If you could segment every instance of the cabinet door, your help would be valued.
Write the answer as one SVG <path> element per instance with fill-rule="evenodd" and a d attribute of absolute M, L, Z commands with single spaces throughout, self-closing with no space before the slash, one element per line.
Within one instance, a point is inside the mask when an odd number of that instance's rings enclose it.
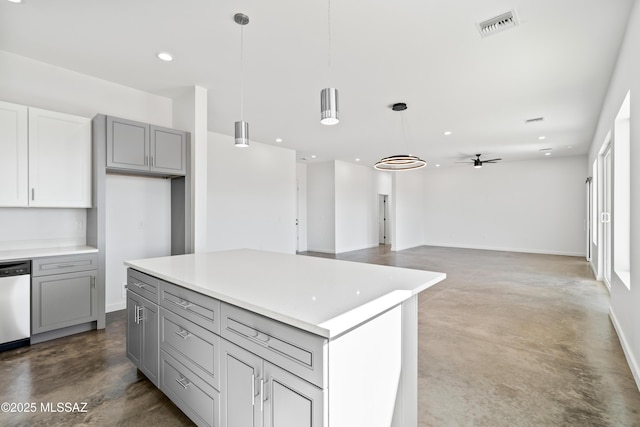
<path fill-rule="evenodd" d="M 221 346 L 221 391 L 221 426 L 226 427 L 258 427 L 262 425 L 262 411 L 263 407 L 260 394 L 261 386 L 262 359 L 255 355 L 223 339 Z"/>
<path fill-rule="evenodd" d="M 141 365 L 142 347 L 142 336 L 141 325 L 138 320 L 142 297 L 139 296 L 130 291 L 127 291 L 127 299 L 126 303 L 127 311 L 126 353 L 128 357 L 139 370 Z"/>
<path fill-rule="evenodd" d="M 65 207 L 84 208 L 91 207 L 91 120 L 87 118 L 33 108 L 29 108 L 29 205 L 39 207 Z"/>
<path fill-rule="evenodd" d="M 158 386 L 159 356 L 159 342 L 158 327 L 159 323 L 158 310 L 158 306 L 150 302 L 144 298 L 140 300 L 142 308 L 139 314 L 139 321 L 141 325 L 141 337 L 142 349 L 140 369 L 154 385 Z"/>
<path fill-rule="evenodd" d="M 300 378 L 265 361 L 264 366 L 264 375 L 266 384 L 262 398 L 264 402 L 264 427 L 323 427 L 324 395 L 323 390 Z"/>
<path fill-rule="evenodd" d="M 97 293 L 95 288 L 97 272 L 95 270 L 80 272 L 36 277 L 32 277 L 32 333 L 34 334 L 75 325 L 97 320 Z"/>
<path fill-rule="evenodd" d="M 159 358 L 158 325 L 158 306 L 131 291 L 127 291 L 127 329 L 126 344 L 127 356 L 139 370 L 143 372 L 154 385 L 158 386 Z"/>
<path fill-rule="evenodd" d="M 186 143 L 187 136 L 186 132 L 155 126 L 151 125 L 150 153 L 151 157 L 150 163 L 152 171 L 160 172 L 164 172 L 177 175 L 186 175 Z"/>
<path fill-rule="evenodd" d="M 0 101 L 0 206 L 13 207 L 26 207 L 28 203 L 28 130 L 27 120 L 28 114 L 26 106 L 8 103 Z"/>
<path fill-rule="evenodd" d="M 107 168 L 149 171 L 149 125 L 142 123 L 129 120 L 112 117 L 107 117 Z"/>

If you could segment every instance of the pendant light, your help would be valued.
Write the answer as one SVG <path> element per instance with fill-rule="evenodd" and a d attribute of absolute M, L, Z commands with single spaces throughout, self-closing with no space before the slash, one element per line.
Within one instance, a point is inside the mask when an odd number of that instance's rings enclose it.
<path fill-rule="evenodd" d="M 249 123 L 243 120 L 243 46 L 243 27 L 249 23 L 249 18 L 246 14 L 238 13 L 234 15 L 234 21 L 240 25 L 240 48 L 240 76 L 241 80 L 240 101 L 240 121 L 235 121 L 235 147 L 249 147 Z"/>
<path fill-rule="evenodd" d="M 330 87 L 330 83 L 329 81 L 331 69 L 331 9 L 330 5 L 332 0 L 328 0 L 328 85 L 329 87 L 322 89 L 320 99 L 321 97 L 321 123 L 325 125 L 334 125 L 339 122 L 338 99 L 338 89 Z"/>
<path fill-rule="evenodd" d="M 392 156 L 386 157 L 377 162 L 374 166 L 375 169 L 385 171 L 404 171 L 418 169 L 422 168 L 426 166 L 426 162 L 418 157 L 411 155 L 394 155 Z M 401 112 L 401 119 L 403 135 L 403 139 L 406 144 L 406 133 L 402 111 L 404 111 L 409 107 L 404 103 L 396 103 L 391 107 L 393 111 L 397 111 Z"/>

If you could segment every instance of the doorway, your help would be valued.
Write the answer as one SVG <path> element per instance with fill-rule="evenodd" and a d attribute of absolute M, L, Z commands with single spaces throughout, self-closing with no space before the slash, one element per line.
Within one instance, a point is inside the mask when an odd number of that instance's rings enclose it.
<path fill-rule="evenodd" d="M 388 225 L 388 195 L 379 194 L 379 244 L 384 245 L 390 244 Z"/>
<path fill-rule="evenodd" d="M 592 177 L 588 177 L 586 181 L 586 198 L 587 202 L 586 209 L 587 209 L 586 216 L 586 252 L 586 260 L 591 262 L 592 258 L 591 253 L 592 231 L 591 218 L 593 206 L 592 189 Z"/>
<path fill-rule="evenodd" d="M 612 233 L 611 218 L 612 196 L 612 164 L 611 147 L 608 143 L 603 155 L 603 210 L 600 216 L 600 221 L 603 226 L 603 237 L 602 241 L 603 247 L 603 257 L 604 281 L 607 287 L 611 289 L 612 254 Z"/>

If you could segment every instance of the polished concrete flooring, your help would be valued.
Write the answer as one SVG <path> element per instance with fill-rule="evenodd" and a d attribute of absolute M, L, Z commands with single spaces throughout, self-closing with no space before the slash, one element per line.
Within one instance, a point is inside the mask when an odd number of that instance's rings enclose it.
<path fill-rule="evenodd" d="M 446 272 L 449 278 L 420 294 L 419 331 L 419 427 L 432 426 L 640 426 L 640 395 L 608 316 L 608 293 L 603 284 L 594 280 L 588 264 L 582 258 L 431 247 L 420 247 L 395 253 L 381 247 L 337 255 L 340 259 Z M 0 402 L 35 403 L 37 411 L 32 413 L 0 413 L 0 426 L 65 426 L 72 425 L 171 426 L 190 425 L 190 421 L 161 393 L 135 369 L 125 356 L 125 312 L 108 314 L 106 330 L 89 332 L 0 354 Z M 86 412 L 44 412 L 42 406 L 59 402 L 86 403 Z"/>

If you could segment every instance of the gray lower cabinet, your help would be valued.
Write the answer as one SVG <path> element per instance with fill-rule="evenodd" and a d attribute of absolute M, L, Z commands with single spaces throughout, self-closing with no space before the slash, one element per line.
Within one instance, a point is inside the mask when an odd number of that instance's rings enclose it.
<path fill-rule="evenodd" d="M 323 427 L 325 422 L 326 386 L 323 369 L 324 358 L 322 349 L 326 340 L 295 328 L 219 301 L 213 298 L 133 270 L 129 268 L 127 307 L 128 312 L 127 351 L 128 358 L 197 425 L 209 427 Z M 143 293 L 157 304 L 138 294 Z M 294 366 L 301 367 L 300 374 Z"/>
<path fill-rule="evenodd" d="M 34 335 L 96 321 L 97 317 L 96 262 L 97 258 L 95 254 L 41 258 L 33 261 L 31 289 L 31 331 Z M 69 331 L 73 333 L 78 331 Z"/>
<path fill-rule="evenodd" d="M 127 289 L 127 331 L 126 344 L 127 356 L 136 366 L 139 370 L 143 372 L 154 385 L 159 386 L 158 376 L 159 372 L 158 322 L 158 305 L 135 293 Z"/>
<path fill-rule="evenodd" d="M 223 339 L 221 347 L 221 388 L 224 392 L 221 397 L 221 418 L 223 427 L 233 427 L 238 426 L 257 427 L 262 426 L 262 413 L 264 405 L 261 399 L 261 392 L 264 388 L 264 380 L 262 376 L 263 368 L 263 359 Z"/>
<path fill-rule="evenodd" d="M 264 360 L 264 390 L 262 398 L 264 407 L 263 418 L 265 427 L 320 427 L 324 425 L 323 415 L 324 391 L 302 379 Z"/>
<path fill-rule="evenodd" d="M 323 390 L 293 374 L 225 340 L 222 340 L 221 375 L 222 390 L 221 403 L 222 427 L 255 427 L 323 427 L 323 414 L 324 394 Z"/>
<path fill-rule="evenodd" d="M 107 116 L 107 162 L 106 166 L 109 171 L 135 171 L 142 173 L 178 176 L 186 175 L 186 149 L 188 136 L 187 132 L 162 127 L 120 118 Z"/>

